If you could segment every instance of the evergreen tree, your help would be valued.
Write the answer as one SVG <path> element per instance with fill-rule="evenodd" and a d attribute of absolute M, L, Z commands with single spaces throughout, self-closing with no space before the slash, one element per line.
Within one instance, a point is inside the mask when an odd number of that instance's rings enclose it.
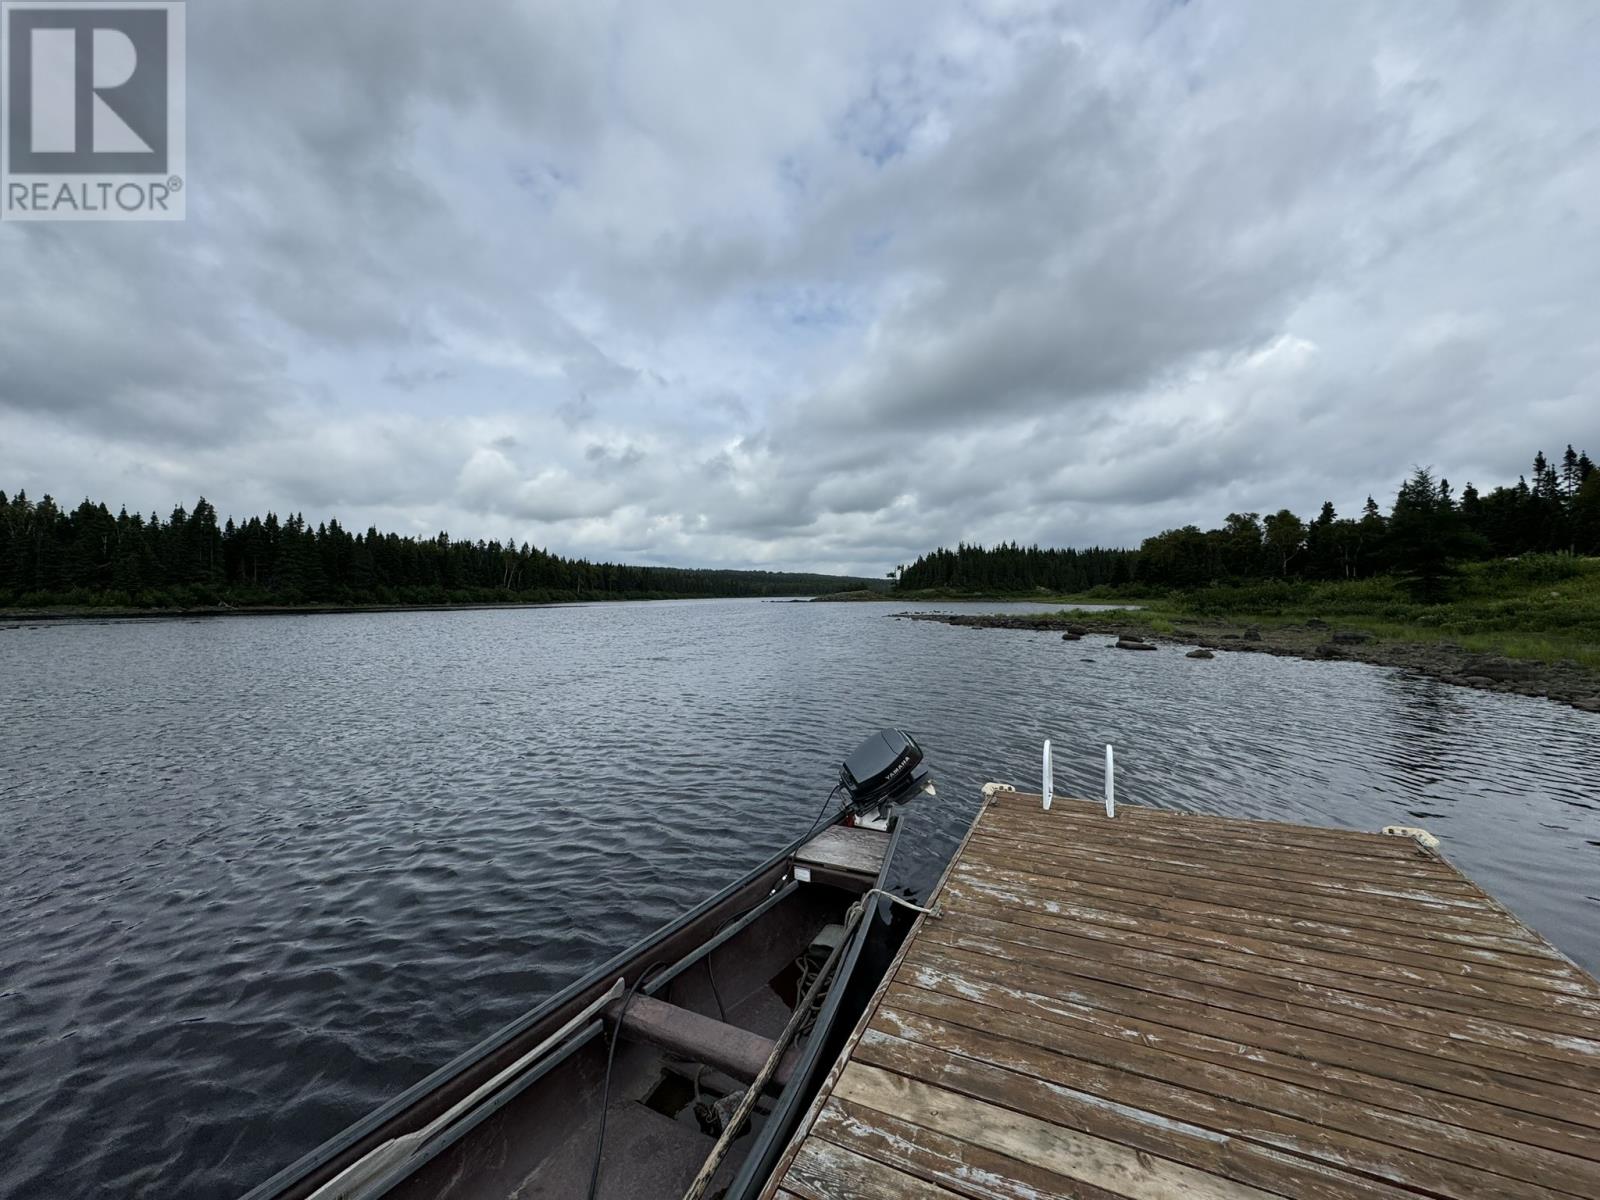
<path fill-rule="evenodd" d="M 1369 494 L 1363 508 L 1363 513 L 1354 531 L 1354 544 L 1351 559 L 1351 577 L 1361 577 L 1372 574 L 1385 557 L 1385 543 L 1388 530 L 1388 523 L 1381 513 L 1373 497 Z"/>
<path fill-rule="evenodd" d="M 1386 551 L 1392 571 L 1404 581 L 1417 599 L 1430 604 L 1444 600 L 1449 584 L 1457 572 L 1457 560 L 1472 553 L 1472 539 L 1449 501 L 1447 490 L 1435 482 L 1428 468 L 1418 467 L 1400 489 L 1386 530 Z"/>
<path fill-rule="evenodd" d="M 1342 573 L 1334 531 L 1337 515 L 1335 508 L 1331 500 L 1323 503 L 1318 515 L 1307 528 L 1306 536 L 1307 576 L 1318 579 L 1331 579 L 1340 577 Z"/>
<path fill-rule="evenodd" d="M 1573 502 L 1572 522 L 1575 553 L 1587 555 L 1600 555 L 1600 471 L 1591 470 L 1580 486 Z"/>

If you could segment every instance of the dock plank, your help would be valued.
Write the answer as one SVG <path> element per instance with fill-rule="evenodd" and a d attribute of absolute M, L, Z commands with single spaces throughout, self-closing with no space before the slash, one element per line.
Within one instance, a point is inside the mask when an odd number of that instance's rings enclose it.
<path fill-rule="evenodd" d="M 939 1089 L 912 1078 L 856 1062 L 841 1077 L 835 1095 L 873 1113 L 872 1117 L 835 1131 L 839 1138 L 871 1144 L 884 1116 L 898 1115 L 908 1129 L 901 1138 L 919 1147 L 926 1144 L 929 1130 L 958 1144 L 949 1151 L 961 1155 L 957 1168 L 971 1168 L 970 1146 L 978 1146 L 1101 1193 L 1140 1200 L 1265 1200 L 1271 1193 L 1200 1172 L 1176 1162 L 1137 1152 L 1116 1142 L 1069 1130 L 1034 1116 Z"/>
<path fill-rule="evenodd" d="M 1503 1169 L 1574 1192 L 1592 1172 L 1593 1162 L 1536 1150 L 1443 1125 L 1398 1116 L 1381 1117 L 1362 1106 L 1341 1103 L 1323 1094 L 1266 1081 L 1242 1071 L 1214 1068 L 1139 1052 L 1134 1044 L 1110 1054 L 1093 1040 L 1040 1034 L 1037 1021 L 1020 1028 L 1004 1014 L 989 1019 L 981 1029 L 891 1006 L 880 1009 L 883 1027 L 898 1037 L 1025 1074 L 1062 1081 L 1089 1094 L 1135 1106 L 1144 1111 L 1221 1132 L 1240 1131 L 1239 1137 L 1359 1170 L 1407 1187 L 1438 1180 L 1450 1183 L 1455 1195 L 1492 1197 L 1525 1194 L 1500 1174 Z M 1550 1198 L 1558 1193 L 1540 1188 L 1536 1193 Z"/>
<path fill-rule="evenodd" d="M 897 1196 L 1013 1200 L 1062 1195 L 1089 1200 L 1263 1200 L 1267 1197 L 1552 1200 L 1600 1197 L 1600 986 L 1437 854 L 1406 838 L 1131 806 L 1108 819 L 1098 805 L 1061 799 L 1046 813 L 1031 795 L 1006 792 L 984 808 L 939 884 L 940 919 L 920 919 L 765 1192 L 811 1200 Z"/>
<path fill-rule="evenodd" d="M 1417 963 L 1408 958 L 1364 956 L 1160 920 L 1145 909 L 1127 912 L 1091 905 L 1075 905 L 1053 911 L 1043 906 L 1006 904 L 954 880 L 946 894 L 964 901 L 962 911 L 1033 928 L 1071 932 L 1081 937 L 1114 939 L 1118 935 L 1133 935 L 1137 942 L 1177 954 L 1252 965 L 1254 969 L 1309 980 L 1339 978 L 1356 991 L 1371 986 L 1386 995 L 1403 994 L 1421 996 L 1446 1008 L 1477 1000 L 1519 1011 L 1516 1016 L 1536 1021 L 1536 1027 L 1569 1028 L 1567 1017 L 1592 1030 L 1600 1016 L 1600 1000 L 1530 986 L 1523 977 L 1501 978 L 1484 968 L 1452 969 L 1439 962 Z"/>
<path fill-rule="evenodd" d="M 1041 930 L 962 911 L 928 935 L 935 945 L 942 938 L 958 948 L 980 949 L 1020 962 L 1049 968 L 1055 964 L 1093 962 L 1115 970 L 1101 976 L 1119 983 L 1143 978 L 1150 989 L 1170 995 L 1188 994 L 1190 984 L 1259 1011 L 1259 1006 L 1235 996 L 1309 1006 L 1366 1021 L 1398 1025 L 1429 1035 L 1440 1034 L 1453 1041 L 1467 1039 L 1475 1056 L 1482 1046 L 1493 1046 L 1513 1057 L 1527 1052 L 1561 1062 L 1592 1066 L 1600 1051 L 1600 1043 L 1589 1036 L 1598 1028 L 1592 1020 L 1574 1018 L 1531 1025 L 1520 1008 L 1461 999 L 1448 1008 L 1415 991 L 1401 998 L 1376 994 L 1369 988 L 1354 988 L 1341 976 L 1314 978 L 1308 967 L 1297 977 L 1258 969 L 1256 963 L 1236 964 L 1220 954 L 1208 960 L 1176 955 L 1128 940 L 1086 937 L 1071 933 Z"/>
<path fill-rule="evenodd" d="M 808 1139 L 790 1166 L 784 1185 L 809 1200 L 875 1200 L 882 1197 L 902 1197 L 906 1200 L 960 1200 L 961 1193 L 906 1172 L 851 1149 L 819 1137 Z"/>
<path fill-rule="evenodd" d="M 1237 921 L 1260 929 L 1283 929 L 1313 934 L 1330 942 L 1372 948 L 1393 944 L 1401 946 L 1427 945 L 1427 953 L 1457 960 L 1489 963 L 1517 973 L 1538 973 L 1564 978 L 1569 965 L 1552 954 L 1541 954 L 1512 937 L 1442 929 L 1423 929 L 1399 923 L 1353 917 L 1289 900 L 1251 904 L 1217 887 L 1160 886 L 1137 876 L 1122 879 L 1086 868 L 1080 878 L 1051 877 L 989 864 L 963 863 L 958 879 L 1008 885 L 1014 894 L 1071 897 L 1080 895 L 1154 905 L 1163 911 L 1209 922 L 1218 919 Z"/>
<path fill-rule="evenodd" d="M 1015 1027 L 1018 1021 L 1043 1042 L 1076 1034 L 1091 1035 L 1116 1048 L 1117 1061 L 1138 1062 L 1142 1052 L 1160 1052 L 1170 1071 L 1182 1071 L 1184 1059 L 1260 1076 L 1296 1088 L 1304 1088 L 1356 1103 L 1386 1121 L 1391 1113 L 1420 1117 L 1434 1123 L 1559 1152 L 1564 1155 L 1600 1161 L 1600 1131 L 1556 1119 L 1530 1119 L 1513 1109 L 1474 1097 L 1459 1096 L 1334 1065 L 1120 1015 L 1097 1009 L 1087 1013 L 1034 1011 L 1024 1018 L 999 1006 L 1004 998 L 995 990 L 968 985 L 962 997 L 897 982 L 887 991 L 884 1006 L 922 1013 L 957 1025 L 978 1021 L 997 1031 Z"/>
<path fill-rule="evenodd" d="M 1175 875 L 1155 868 L 1127 869 L 1105 867 L 1086 855 L 1072 870 L 1039 870 L 1044 864 L 1029 860 L 1027 871 L 975 862 L 963 863 L 956 878 L 991 875 L 1029 879 L 1031 886 L 1047 889 L 1070 885 L 1077 881 L 1094 881 L 1124 892 L 1160 897 L 1163 904 L 1178 901 L 1198 902 L 1255 913 L 1279 914 L 1299 919 L 1335 923 L 1355 932 L 1353 938 L 1372 944 L 1385 935 L 1420 937 L 1458 947 L 1485 949 L 1521 959 L 1537 959 L 1548 969 L 1560 969 L 1560 959 L 1504 932 L 1499 915 L 1488 912 L 1469 915 L 1401 907 L 1392 902 L 1362 901 L 1307 896 L 1299 887 L 1256 887 L 1201 877 Z M 1528 969 L 1534 965 L 1517 961 L 1518 968 Z"/>
<path fill-rule="evenodd" d="M 1390 935 L 1380 946 L 1351 940 L 1342 935 L 1353 932 L 1335 927 L 1324 933 L 1307 923 L 1257 919 L 1218 910 L 1190 913 L 1148 898 L 1099 889 L 1070 892 L 1020 892 L 1012 886 L 970 878 L 950 881 L 946 893 L 954 897 L 977 896 L 1020 914 L 1035 913 L 1078 921 L 1105 921 L 1108 914 L 1137 921 L 1148 929 L 1163 928 L 1171 934 L 1216 944 L 1243 945 L 1249 940 L 1283 956 L 1308 951 L 1400 969 L 1413 968 L 1457 978 L 1504 984 L 1533 991 L 1590 999 L 1600 998 L 1600 986 L 1565 975 L 1561 964 L 1524 969 L 1494 953 L 1482 951 L 1446 952 L 1424 939 Z"/>
<path fill-rule="evenodd" d="M 889 1087 L 869 1090 L 872 1068 L 852 1071 L 817 1118 L 813 1134 L 930 1181 L 945 1180 L 972 1200 L 1038 1200 L 1042 1196 L 1072 1195 L 1077 1200 L 1169 1200 L 1173 1192 L 1160 1193 L 1151 1184 L 1142 1189 L 1132 1180 L 1112 1178 L 1107 1170 L 1093 1171 L 1074 1162 L 1058 1162 L 1060 1152 L 1050 1130 L 1014 1149 L 1017 1158 L 1003 1152 L 1016 1140 L 994 1131 L 987 1135 L 993 1146 L 970 1140 L 981 1127 L 956 1113 L 947 1121 L 942 1119 L 949 1110 L 944 1093 L 934 1093 L 929 1102 L 915 1108 L 918 1123 L 905 1119 L 913 1100 L 902 1089 L 914 1088 L 913 1082 L 885 1072 Z M 1121 1184 L 1116 1192 L 1096 1185 L 1092 1178 Z M 962 1137 L 951 1136 L 932 1126 L 953 1127 Z M 1108 1153 L 1127 1152 L 1107 1143 Z"/>
<path fill-rule="evenodd" d="M 1216 1010 L 1205 1003 L 1161 997 L 1087 977 L 1062 980 L 1009 970 L 1005 963 L 975 955 L 956 964 L 906 962 L 907 978 L 921 986 L 959 996 L 994 987 L 1002 1006 L 1035 1008 L 1052 1015 L 1086 1009 L 1137 1017 L 1191 1032 L 1216 1034 L 1245 1047 L 1262 1046 L 1325 1063 L 1348 1064 L 1368 1074 L 1464 1096 L 1488 1095 L 1505 1108 L 1600 1130 L 1600 1096 L 1491 1067 L 1441 1063 L 1430 1054 L 1250 1015 Z"/>

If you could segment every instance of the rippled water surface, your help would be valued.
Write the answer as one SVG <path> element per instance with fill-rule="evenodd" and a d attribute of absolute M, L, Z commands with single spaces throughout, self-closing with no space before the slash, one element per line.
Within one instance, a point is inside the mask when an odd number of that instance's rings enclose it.
<path fill-rule="evenodd" d="M 1039 741 L 1055 740 L 1058 788 L 1097 792 L 1102 743 L 1117 744 L 1122 801 L 1370 829 L 1394 822 L 1428 826 L 1454 861 L 1586 968 L 1600 967 L 1600 718 L 1534 700 L 1457 689 L 1383 669 L 1242 654 L 1195 662 L 1174 651 L 1115 653 L 1104 641 L 895 621 L 882 606 L 705 601 L 520 610 L 56 625 L 0 629 L 0 1196 L 77 1197 L 92 1193 L 224 1197 L 238 1194 L 620 948 L 721 887 L 809 824 L 844 752 L 871 729 L 897 723 L 917 733 L 932 759 L 942 795 L 918 813 L 909 841 L 920 875 L 930 880 L 970 819 L 982 781 L 1037 782 Z"/>

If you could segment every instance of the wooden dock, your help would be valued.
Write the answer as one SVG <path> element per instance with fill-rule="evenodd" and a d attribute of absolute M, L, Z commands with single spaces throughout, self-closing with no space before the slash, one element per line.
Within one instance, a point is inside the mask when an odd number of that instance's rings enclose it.
<path fill-rule="evenodd" d="M 765 1191 L 780 1200 L 1036 1200 L 1043 1198 L 1198 1200 L 1600 1197 L 1600 986 L 1441 858 L 1409 838 L 1121 806 L 1112 820 L 1098 804 L 1001 792 L 982 812 L 935 893 L 943 915 L 921 918 Z"/>

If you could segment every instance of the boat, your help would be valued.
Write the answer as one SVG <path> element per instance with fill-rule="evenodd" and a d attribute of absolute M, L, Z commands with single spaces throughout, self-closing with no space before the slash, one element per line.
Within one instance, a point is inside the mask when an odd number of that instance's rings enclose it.
<path fill-rule="evenodd" d="M 868 737 L 841 765 L 839 779 L 811 830 L 715 896 L 605 963 L 248 1193 L 245 1200 L 536 1200 L 670 1200 L 702 1195 L 719 1200 L 749 1200 L 758 1194 L 909 930 L 917 907 L 897 892 L 893 867 L 905 803 L 934 789 L 916 739 L 896 728 Z"/>

